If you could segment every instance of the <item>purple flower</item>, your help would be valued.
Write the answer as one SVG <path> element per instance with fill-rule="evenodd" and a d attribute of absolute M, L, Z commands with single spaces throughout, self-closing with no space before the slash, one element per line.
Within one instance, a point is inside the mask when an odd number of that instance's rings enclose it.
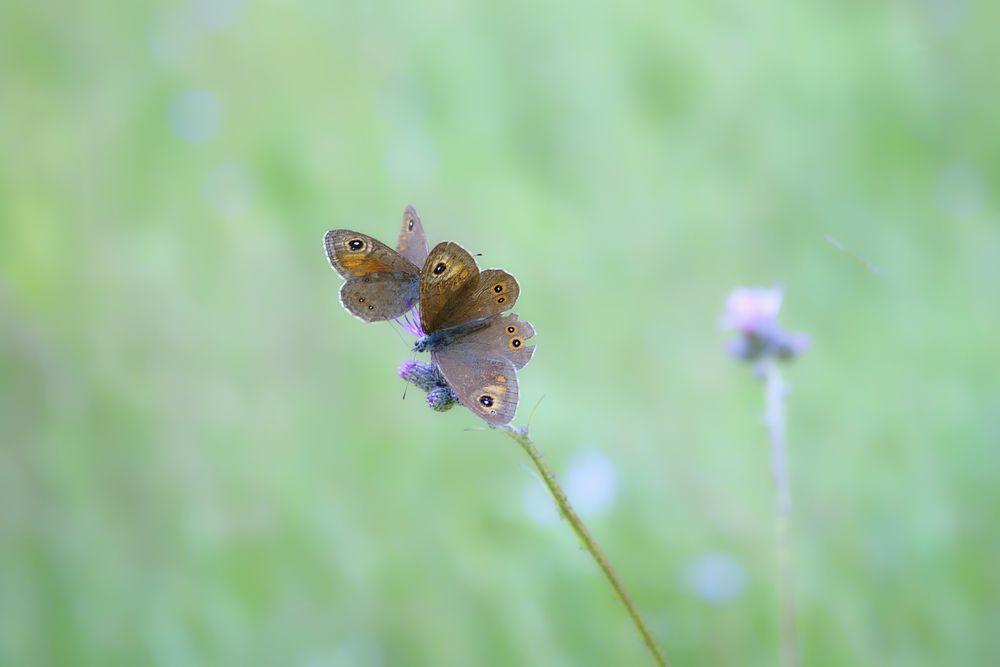
<path fill-rule="evenodd" d="M 727 298 L 722 321 L 723 328 L 736 330 L 740 336 L 728 342 L 728 350 L 733 357 L 746 361 L 757 361 L 766 358 L 785 360 L 794 359 L 810 347 L 811 341 L 808 335 L 784 331 L 776 320 L 782 304 L 783 294 L 780 288 L 755 288 L 737 288 Z"/>
<path fill-rule="evenodd" d="M 727 297 L 722 323 L 724 328 L 737 330 L 746 335 L 774 325 L 781 307 L 783 296 L 781 289 L 776 287 L 771 289 L 759 288 L 737 288 Z"/>
<path fill-rule="evenodd" d="M 458 397 L 435 365 L 412 360 L 408 360 L 403 362 L 399 368 L 398 373 L 401 378 L 413 384 L 427 392 L 427 401 L 429 406 L 436 411 L 446 411 L 459 402 Z"/>
<path fill-rule="evenodd" d="M 400 317 L 394 319 L 399 326 L 412 335 L 418 338 L 424 337 L 424 333 L 421 327 L 420 322 L 419 306 L 415 305 Z"/>
<path fill-rule="evenodd" d="M 398 369 L 399 376 L 406 381 L 412 383 L 423 390 L 428 392 L 437 387 L 448 387 L 447 383 L 437 368 L 432 364 L 425 363 L 414 360 L 405 360 Z"/>
<path fill-rule="evenodd" d="M 399 366 L 398 373 L 401 378 L 427 392 L 427 404 L 436 411 L 446 411 L 460 402 L 457 395 L 434 364 L 421 362 L 414 360 L 406 360 Z M 419 338 L 424 336 L 420 323 L 419 308 L 415 306 L 395 320 L 405 331 Z"/>
<path fill-rule="evenodd" d="M 458 397 L 449 385 L 432 388 L 427 395 L 427 402 L 430 407 L 437 411 L 445 411 L 449 409 L 459 402 Z"/>

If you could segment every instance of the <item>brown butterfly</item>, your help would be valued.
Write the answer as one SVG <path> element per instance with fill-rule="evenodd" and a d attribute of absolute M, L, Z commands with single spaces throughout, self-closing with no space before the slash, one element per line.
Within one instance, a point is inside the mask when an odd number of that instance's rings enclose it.
<path fill-rule="evenodd" d="M 415 344 L 414 351 L 430 351 L 432 360 L 463 404 L 491 425 L 507 425 L 514 417 L 518 402 L 518 383 L 516 374 L 531 358 L 535 347 L 525 344 L 535 333 L 530 323 L 519 320 L 516 314 L 502 314 L 513 307 L 519 295 L 519 286 L 513 275 L 498 269 L 479 270 L 473 256 L 454 242 L 441 242 L 429 253 L 420 272 L 419 289 L 421 338 Z"/>
<path fill-rule="evenodd" d="M 325 249 L 330 264 L 346 281 L 340 289 L 341 304 L 352 314 L 367 322 L 383 321 L 400 317 L 414 306 L 419 296 L 419 283 L 420 269 L 428 255 L 427 242 L 420 218 L 412 206 L 407 206 L 403 214 L 403 222 L 396 250 L 365 234 L 345 229 L 330 230 L 325 235 Z"/>

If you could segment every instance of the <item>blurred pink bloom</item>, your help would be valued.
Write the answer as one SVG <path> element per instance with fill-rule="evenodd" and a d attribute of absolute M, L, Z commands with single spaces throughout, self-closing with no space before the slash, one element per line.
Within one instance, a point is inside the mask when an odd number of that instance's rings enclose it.
<path fill-rule="evenodd" d="M 739 336 L 728 342 L 728 351 L 735 358 L 746 361 L 756 361 L 767 358 L 790 360 L 802 354 L 811 346 L 811 339 L 805 334 L 784 331 L 778 324 L 777 317 L 782 304 L 783 294 L 780 288 L 741 287 L 733 290 L 727 298 L 721 326 L 739 331 Z"/>
<path fill-rule="evenodd" d="M 781 308 L 783 294 L 780 288 L 745 288 L 741 287 L 734 290 L 727 299 L 722 324 L 725 328 L 738 330 L 745 334 L 755 333 L 767 329 L 773 325 Z"/>

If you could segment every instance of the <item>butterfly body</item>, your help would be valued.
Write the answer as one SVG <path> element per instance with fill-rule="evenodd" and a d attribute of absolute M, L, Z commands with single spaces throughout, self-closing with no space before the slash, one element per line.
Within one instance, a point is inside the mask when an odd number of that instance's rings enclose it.
<path fill-rule="evenodd" d="M 445 347 L 465 335 L 485 327 L 489 325 L 489 318 L 482 318 L 458 325 L 423 336 L 415 341 L 413 349 L 414 352 L 432 352 L 438 349 Z"/>

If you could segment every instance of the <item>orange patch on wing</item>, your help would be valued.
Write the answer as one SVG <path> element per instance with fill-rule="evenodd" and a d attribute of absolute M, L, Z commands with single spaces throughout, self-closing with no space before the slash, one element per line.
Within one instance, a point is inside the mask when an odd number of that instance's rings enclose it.
<path fill-rule="evenodd" d="M 382 262 L 367 256 L 359 255 L 348 255 L 340 258 L 340 261 L 344 268 L 349 271 L 354 275 L 365 275 L 373 273 L 377 273 L 390 272 L 390 267 Z"/>

